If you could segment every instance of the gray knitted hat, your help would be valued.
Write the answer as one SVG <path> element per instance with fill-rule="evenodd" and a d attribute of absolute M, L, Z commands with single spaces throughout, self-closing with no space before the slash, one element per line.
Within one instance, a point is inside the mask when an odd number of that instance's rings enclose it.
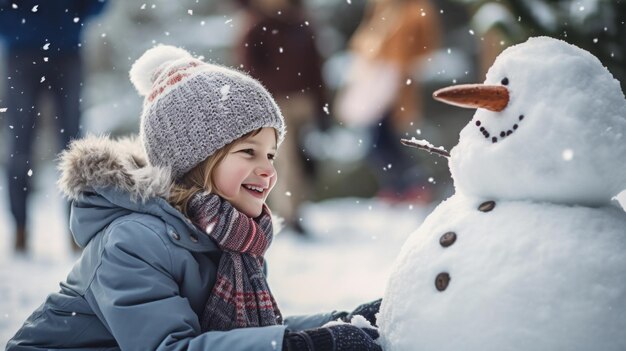
<path fill-rule="evenodd" d="M 139 93 L 145 97 L 141 119 L 140 138 L 151 165 L 170 168 L 174 179 L 181 177 L 216 151 L 246 134 L 262 127 L 276 128 L 279 145 L 282 141 L 286 131 L 283 117 L 277 105 L 267 90 L 256 80 L 241 72 L 195 59 L 185 50 L 171 46 L 160 45 L 146 51 L 133 65 L 130 71 L 130 79 Z"/>

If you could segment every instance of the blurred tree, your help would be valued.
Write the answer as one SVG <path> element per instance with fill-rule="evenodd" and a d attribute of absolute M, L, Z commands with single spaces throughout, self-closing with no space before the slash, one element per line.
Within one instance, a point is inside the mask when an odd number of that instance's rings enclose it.
<path fill-rule="evenodd" d="M 470 7 L 473 13 L 472 26 L 483 39 L 483 70 L 491 65 L 495 56 L 505 47 L 504 42 L 515 43 L 523 42 L 530 36 L 548 36 L 560 39 L 580 47 L 590 52 L 598 58 L 620 82 L 623 91 L 626 85 L 626 0 L 455 0 Z"/>

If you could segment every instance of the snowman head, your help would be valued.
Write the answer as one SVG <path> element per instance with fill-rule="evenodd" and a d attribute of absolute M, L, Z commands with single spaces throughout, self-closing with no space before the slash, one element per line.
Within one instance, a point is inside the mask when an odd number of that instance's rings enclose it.
<path fill-rule="evenodd" d="M 435 93 L 435 98 L 460 106 L 478 108 L 471 122 L 461 131 L 459 142 L 451 151 L 450 167 L 457 192 L 484 198 L 541 201 L 571 204 L 602 205 L 626 188 L 626 101 L 619 84 L 597 58 L 586 51 L 562 41 L 546 37 L 537 37 L 502 51 L 488 72 L 484 84 L 451 87 Z"/>

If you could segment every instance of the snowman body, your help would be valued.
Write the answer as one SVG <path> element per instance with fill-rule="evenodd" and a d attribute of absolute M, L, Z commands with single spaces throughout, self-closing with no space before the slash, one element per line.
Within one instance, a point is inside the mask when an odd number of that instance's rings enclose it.
<path fill-rule="evenodd" d="M 456 193 L 436 208 L 404 245 L 390 276 L 378 320 L 383 348 L 389 351 L 418 350 L 543 351 L 626 350 L 626 212 L 612 198 L 626 188 L 626 102 L 619 83 L 592 54 L 557 39 L 539 37 L 506 49 L 495 61 L 481 87 L 471 86 L 476 91 L 505 91 L 496 98 L 505 102 L 495 109 L 479 108 L 460 134 L 459 143 L 451 150 L 449 162 Z"/>
<path fill-rule="evenodd" d="M 487 200 L 455 195 L 438 206 L 417 231 L 412 234 L 403 247 L 387 286 L 378 320 L 383 348 L 390 351 L 409 350 L 439 351 L 466 350 L 526 350 L 541 351 L 626 350 L 626 217 L 626 212 L 615 206 L 595 208 L 520 201 L 496 201 L 494 207 L 482 205 Z"/>

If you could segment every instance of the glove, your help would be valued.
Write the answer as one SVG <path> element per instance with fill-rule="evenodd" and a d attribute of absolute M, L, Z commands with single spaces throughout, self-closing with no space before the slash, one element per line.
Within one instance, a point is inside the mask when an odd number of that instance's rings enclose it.
<path fill-rule="evenodd" d="M 370 322 L 373 326 L 377 326 L 376 321 L 376 315 L 379 311 L 382 300 L 382 298 L 368 303 L 363 304 L 359 306 L 353 311 L 343 318 L 345 322 L 350 322 L 355 315 L 360 315 Z"/>
<path fill-rule="evenodd" d="M 339 324 L 331 326 L 297 332 L 286 331 L 283 343 L 283 351 L 382 351 L 382 348 L 377 344 L 374 341 L 379 335 L 376 329 L 364 328 L 360 328 L 350 324 Z"/>

